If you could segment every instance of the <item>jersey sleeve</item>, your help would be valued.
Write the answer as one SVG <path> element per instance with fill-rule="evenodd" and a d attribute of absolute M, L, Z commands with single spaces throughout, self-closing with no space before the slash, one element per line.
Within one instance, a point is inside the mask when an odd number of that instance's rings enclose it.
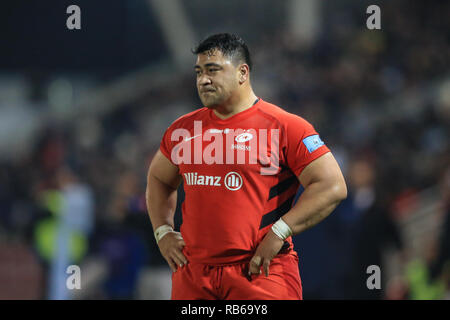
<path fill-rule="evenodd" d="M 162 138 L 160 145 L 160 150 L 163 154 L 172 164 L 176 165 L 173 161 L 171 155 L 173 146 L 173 141 L 171 141 L 171 136 L 173 129 L 173 125 L 170 125 L 165 132 Z"/>
<path fill-rule="evenodd" d="M 287 119 L 285 127 L 286 131 L 286 161 L 288 166 L 298 178 L 305 167 L 313 161 L 326 153 L 330 152 L 329 149 L 321 139 L 318 133 L 310 123 L 304 119 L 296 115 L 292 115 Z"/>

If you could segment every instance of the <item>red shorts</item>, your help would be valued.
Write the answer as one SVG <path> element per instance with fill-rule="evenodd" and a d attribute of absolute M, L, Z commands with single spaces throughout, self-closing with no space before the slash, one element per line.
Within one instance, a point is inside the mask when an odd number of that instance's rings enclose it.
<path fill-rule="evenodd" d="M 302 289 L 298 266 L 298 258 L 296 253 L 292 253 L 278 254 L 271 262 L 269 268 L 269 277 L 265 276 L 264 271 L 259 275 L 248 276 L 249 262 L 229 265 L 215 266 L 190 262 L 172 274 L 172 300 L 226 300 L 302 300 Z"/>

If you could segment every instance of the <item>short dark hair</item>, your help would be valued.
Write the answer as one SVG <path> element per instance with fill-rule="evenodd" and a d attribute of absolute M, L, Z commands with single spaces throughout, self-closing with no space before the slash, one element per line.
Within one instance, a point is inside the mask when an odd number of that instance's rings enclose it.
<path fill-rule="evenodd" d="M 235 61 L 244 62 L 249 66 L 250 72 L 252 69 L 252 63 L 249 50 L 246 44 L 242 38 L 237 35 L 228 33 L 222 33 L 218 34 L 215 34 L 208 37 L 200 42 L 197 47 L 192 50 L 192 54 L 199 54 L 208 51 L 217 49 L 221 51 L 223 55 L 227 56 Z"/>

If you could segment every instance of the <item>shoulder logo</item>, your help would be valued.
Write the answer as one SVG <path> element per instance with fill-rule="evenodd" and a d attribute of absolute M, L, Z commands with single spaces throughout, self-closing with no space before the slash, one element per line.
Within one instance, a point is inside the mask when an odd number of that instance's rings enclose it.
<path fill-rule="evenodd" d="M 309 152 L 310 153 L 314 152 L 317 149 L 323 145 L 324 145 L 324 142 L 320 139 L 319 135 L 313 135 L 305 138 L 303 140 L 304 145 L 305 145 Z"/>

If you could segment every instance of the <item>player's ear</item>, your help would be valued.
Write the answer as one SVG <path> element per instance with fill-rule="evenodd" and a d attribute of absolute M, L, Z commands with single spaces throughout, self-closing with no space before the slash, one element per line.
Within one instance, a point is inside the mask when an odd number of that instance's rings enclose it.
<path fill-rule="evenodd" d="M 239 68 L 239 78 L 240 84 L 245 83 L 243 82 L 247 81 L 249 74 L 249 68 L 247 64 L 241 64 Z"/>

